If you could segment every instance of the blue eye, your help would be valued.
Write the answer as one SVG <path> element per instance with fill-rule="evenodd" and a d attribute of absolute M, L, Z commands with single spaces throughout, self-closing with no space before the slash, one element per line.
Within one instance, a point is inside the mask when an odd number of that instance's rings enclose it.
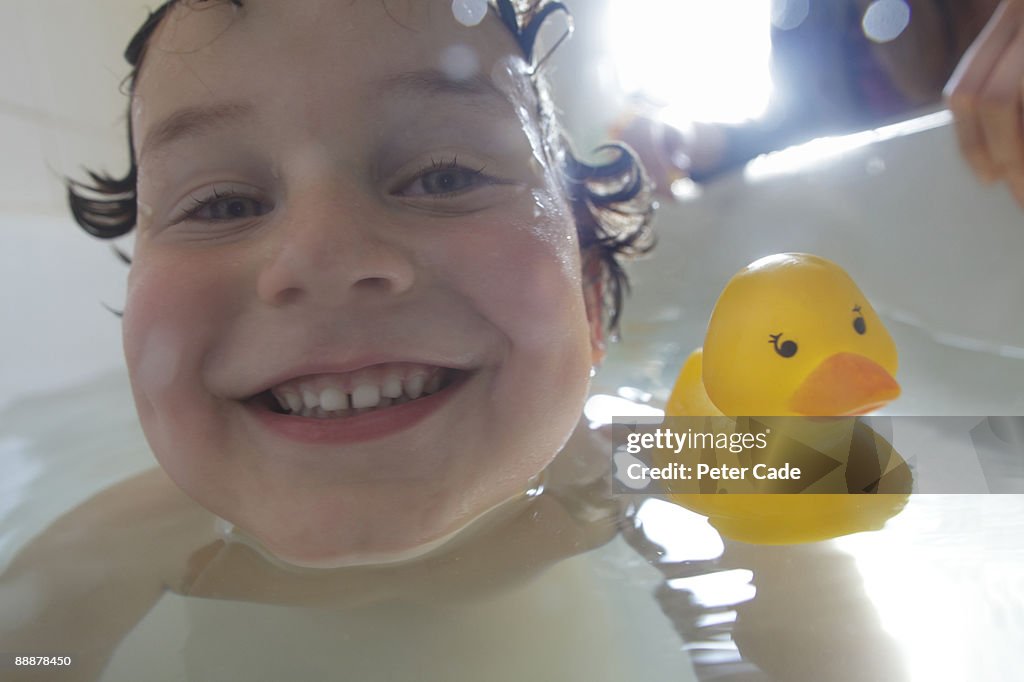
<path fill-rule="evenodd" d="M 399 192 L 407 196 L 416 196 L 438 198 L 448 197 L 460 194 L 483 184 L 489 184 L 491 179 L 483 173 L 483 168 L 475 169 L 458 165 L 457 158 L 450 161 L 432 161 L 431 165 L 421 170 L 419 175 L 410 183 Z"/>
<path fill-rule="evenodd" d="M 448 194 L 464 190 L 472 186 L 478 176 L 477 172 L 460 169 L 448 169 L 427 173 L 419 178 L 420 185 L 427 194 Z"/>
<path fill-rule="evenodd" d="M 182 220 L 188 219 L 215 222 L 248 219 L 264 215 L 271 209 L 260 200 L 250 197 L 228 193 L 222 194 L 215 189 L 211 197 L 201 198 L 191 197 L 195 205 L 186 210 Z"/>

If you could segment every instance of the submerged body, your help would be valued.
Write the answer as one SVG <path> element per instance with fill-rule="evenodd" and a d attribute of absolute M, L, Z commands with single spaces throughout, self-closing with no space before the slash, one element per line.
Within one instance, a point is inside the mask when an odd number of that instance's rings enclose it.
<path fill-rule="evenodd" d="M 348 671 L 392 671 L 435 670 L 438 679 L 479 680 L 489 666 L 500 669 L 488 679 L 509 679 L 538 664 L 570 675 L 558 679 L 618 680 L 640 664 L 662 671 L 653 679 L 688 679 L 689 663 L 677 635 L 652 598 L 660 574 L 653 568 L 637 573 L 635 553 L 617 537 L 625 500 L 606 494 L 607 442 L 583 426 L 531 491 L 474 523 L 449 543 L 415 559 L 386 565 L 315 569 L 287 565 L 265 554 L 185 495 L 157 468 L 111 487 L 64 515 L 20 552 L 0 578 L 0 600 L 4 607 L 0 634 L 5 650 L 21 652 L 51 651 L 74 654 L 74 680 L 139 679 L 139 671 L 165 660 L 175 663 L 171 670 L 150 671 L 151 679 L 169 679 L 179 666 L 193 667 L 205 679 L 218 679 L 215 672 L 229 664 L 232 675 L 255 680 L 280 679 L 281 665 L 312 672 L 345 659 Z M 645 622 L 645 638 L 636 636 L 635 622 Z M 592 658 L 594 645 L 614 654 Z M 562 641 L 565 631 L 576 631 L 581 639 Z M 608 574 L 608 565 L 620 566 L 620 578 Z M 36 680 L 38 671 L 13 671 Z M 243 653 L 254 646 L 267 655 Z M 169 632 L 188 640 L 167 639 Z M 154 651 L 146 662 L 139 656 Z"/>

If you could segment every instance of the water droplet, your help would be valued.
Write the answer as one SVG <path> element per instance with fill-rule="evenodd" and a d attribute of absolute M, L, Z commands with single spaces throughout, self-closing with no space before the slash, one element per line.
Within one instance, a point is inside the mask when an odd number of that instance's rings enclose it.
<path fill-rule="evenodd" d="M 862 27 L 866 36 L 873 41 L 880 43 L 892 41 L 904 31 L 909 23 L 911 12 L 905 0 L 875 0 L 865 11 L 862 21 Z"/>
<path fill-rule="evenodd" d="M 670 191 L 675 199 L 681 201 L 693 201 L 700 198 L 704 192 L 701 186 L 689 178 L 680 178 L 673 181 L 670 186 Z"/>
<path fill-rule="evenodd" d="M 463 25 L 468 27 L 475 26 L 482 22 L 487 12 L 487 0 L 453 0 L 452 5 L 453 14 L 456 20 Z"/>
<path fill-rule="evenodd" d="M 537 497 L 544 493 L 545 485 L 545 475 L 543 471 L 541 473 L 531 478 L 528 483 L 528 488 L 525 493 L 525 496 L 529 498 Z"/>
<path fill-rule="evenodd" d="M 780 30 L 791 30 L 800 26 L 807 17 L 809 13 L 809 0 L 773 0 L 771 7 L 771 22 L 774 27 Z"/>
<path fill-rule="evenodd" d="M 440 68 L 448 78 L 456 82 L 470 79 L 478 74 L 480 69 L 480 62 L 476 51 L 468 46 L 459 44 L 448 47 L 442 51 L 440 59 Z"/>

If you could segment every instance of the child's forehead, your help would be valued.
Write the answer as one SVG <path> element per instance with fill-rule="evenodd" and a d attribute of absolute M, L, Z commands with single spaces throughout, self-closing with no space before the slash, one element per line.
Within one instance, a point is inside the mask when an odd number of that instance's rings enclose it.
<path fill-rule="evenodd" d="M 480 61 L 519 54 L 518 45 L 495 13 L 491 12 L 477 25 L 468 26 L 448 0 L 321 0 L 247 0 L 237 5 L 227 0 L 196 1 L 176 3 L 153 37 L 156 51 L 174 55 L 213 58 L 220 52 L 225 59 L 242 50 L 248 55 L 285 55 L 299 53 L 324 60 L 326 67 L 337 57 L 356 62 L 363 68 L 390 64 L 405 59 L 438 60 L 453 50 L 473 55 Z"/>
<path fill-rule="evenodd" d="M 145 120 L 167 114 L 162 110 L 177 103 L 246 98 L 260 103 L 277 98 L 309 100 L 325 92 L 343 93 L 356 99 L 350 106 L 370 106 L 376 98 L 404 96 L 426 102 L 428 96 L 447 96 L 450 101 L 510 110 L 509 101 L 522 100 L 523 62 L 516 41 L 493 12 L 475 27 L 459 23 L 448 0 L 289 0 L 246 0 L 240 8 L 229 2 L 176 4 L 151 39 L 134 89 L 138 100 L 132 114 L 137 133 L 147 126 L 138 114 L 145 112 Z"/>

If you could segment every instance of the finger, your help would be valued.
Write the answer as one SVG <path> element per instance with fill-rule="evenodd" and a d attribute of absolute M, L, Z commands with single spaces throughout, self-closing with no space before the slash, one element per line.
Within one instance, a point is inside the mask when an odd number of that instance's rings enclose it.
<path fill-rule="evenodd" d="M 981 32 L 962 57 L 944 89 L 947 97 L 958 91 L 964 95 L 980 93 L 990 74 L 995 68 L 1006 48 L 1017 34 L 1018 20 L 1008 7 L 1008 3 L 1002 2 Z"/>
<path fill-rule="evenodd" d="M 962 155 L 975 174 L 987 184 L 999 178 L 999 168 L 989 154 L 986 145 L 986 141 L 978 116 L 961 114 L 954 116 L 954 126 L 959 147 Z"/>
<path fill-rule="evenodd" d="M 1024 78 L 1024 35 L 1019 35 L 1010 44 L 983 89 L 979 111 L 979 117 L 989 155 L 1003 174 L 1024 174 L 1024 125 L 1022 117 L 1021 83 Z"/>
<path fill-rule="evenodd" d="M 961 152 L 976 174 L 985 180 L 992 180 L 999 176 L 999 168 L 990 153 L 982 127 L 979 110 L 984 89 L 1008 47 L 1016 35 L 1017 21 L 1016 15 L 1010 12 L 1007 3 L 1003 3 L 965 54 L 945 88 L 947 103 L 954 116 L 956 133 Z"/>
<path fill-rule="evenodd" d="M 1024 208 L 1024 176 L 1011 176 L 1007 178 L 1007 184 L 1014 198 L 1020 207 Z"/>
<path fill-rule="evenodd" d="M 680 175 L 679 171 L 672 163 L 669 152 L 664 143 L 664 124 L 647 118 L 639 118 L 630 123 L 619 135 L 620 139 L 634 149 L 643 164 L 649 178 L 654 184 L 656 194 L 663 197 L 671 197 L 671 185 Z"/>
<path fill-rule="evenodd" d="M 674 179 L 679 179 L 688 175 L 690 164 L 687 139 L 681 131 L 673 126 L 665 125 L 662 130 L 660 145 L 666 159 L 671 168 Z"/>

